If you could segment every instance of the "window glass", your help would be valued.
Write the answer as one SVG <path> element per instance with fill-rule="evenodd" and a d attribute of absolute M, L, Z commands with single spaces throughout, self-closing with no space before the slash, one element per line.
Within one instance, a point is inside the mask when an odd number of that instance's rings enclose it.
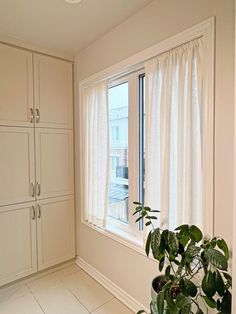
<path fill-rule="evenodd" d="M 128 223 L 128 201 L 129 193 L 128 170 L 128 110 L 129 108 L 128 103 L 129 99 L 128 86 L 128 81 L 119 85 L 109 88 L 108 103 L 109 101 L 109 121 L 110 143 L 110 171 L 109 194 L 109 210 L 108 215 L 111 217 L 123 222 Z"/>

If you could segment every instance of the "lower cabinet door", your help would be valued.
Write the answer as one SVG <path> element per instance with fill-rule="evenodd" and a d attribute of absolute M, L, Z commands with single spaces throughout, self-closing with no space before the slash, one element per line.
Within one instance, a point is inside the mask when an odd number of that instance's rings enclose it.
<path fill-rule="evenodd" d="M 75 257 L 75 230 L 74 207 L 74 196 L 69 196 L 67 197 L 61 197 L 46 199 L 38 201 L 37 210 L 37 228 L 38 250 L 38 270 L 41 270 L 67 260 Z"/>
<path fill-rule="evenodd" d="M 37 261 L 36 238 L 36 209 L 34 201 L 28 203 L 0 207 L 0 286 L 31 274 L 37 271 Z"/>

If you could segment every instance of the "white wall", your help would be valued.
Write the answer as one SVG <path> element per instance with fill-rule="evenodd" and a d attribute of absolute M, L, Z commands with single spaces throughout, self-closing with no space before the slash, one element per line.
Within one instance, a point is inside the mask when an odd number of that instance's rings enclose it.
<path fill-rule="evenodd" d="M 77 80 L 83 79 L 132 55 L 162 40 L 211 17 L 216 15 L 216 52 L 215 101 L 215 215 L 214 223 L 215 233 L 222 236 L 231 244 L 232 240 L 233 187 L 233 137 L 234 81 L 234 0 L 155 0 L 139 12 L 95 42 L 76 56 L 76 72 Z M 77 206 L 77 251 L 78 255 L 143 304 L 148 307 L 150 292 L 150 281 L 157 271 L 157 265 L 142 255 L 124 246 L 85 226 L 80 223 L 79 206 Z M 78 101 L 76 101 L 75 114 L 77 115 L 77 109 Z M 77 190 L 77 205 L 79 202 L 79 195 Z M 76 161 L 80 158 L 77 150 Z M 214 162 L 209 159 L 209 163 Z"/>

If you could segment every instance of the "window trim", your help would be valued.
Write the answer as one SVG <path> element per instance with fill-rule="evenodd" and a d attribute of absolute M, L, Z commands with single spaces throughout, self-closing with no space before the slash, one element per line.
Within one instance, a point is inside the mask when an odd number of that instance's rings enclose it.
<path fill-rule="evenodd" d="M 214 74 L 215 52 L 215 17 L 213 17 L 180 33 L 158 43 L 122 61 L 79 82 L 79 101 L 81 104 L 81 92 L 83 88 L 96 82 L 104 80 L 109 80 L 111 83 L 125 76 L 129 75 L 140 70 L 144 67 L 144 62 L 167 51 L 175 48 L 187 42 L 201 37 L 205 39 L 205 50 L 204 67 L 205 71 L 204 75 L 205 79 L 204 90 L 204 103 L 208 105 L 204 107 L 203 138 L 203 197 L 202 201 L 203 215 L 203 229 L 206 236 L 210 236 L 214 235 L 214 151 Z M 128 238 L 118 235 L 114 238 L 129 242 Z M 82 223 L 91 227 L 97 230 L 98 228 L 91 225 L 85 221 L 81 218 Z M 101 229 L 102 233 L 109 235 L 110 231 L 105 229 Z M 211 159 L 211 163 L 207 162 Z"/>
<path fill-rule="evenodd" d="M 132 234 L 137 237 L 139 237 L 141 233 L 139 229 L 137 224 L 135 224 L 135 219 L 130 209 L 132 208 L 132 202 L 135 200 L 139 200 L 139 137 L 137 136 L 139 128 L 139 109 L 137 105 L 138 101 L 138 78 L 140 74 L 139 71 L 127 75 L 117 79 L 111 80 L 108 87 L 113 88 L 127 82 L 128 84 L 128 164 L 129 172 L 128 185 L 129 189 L 128 208 L 129 208 L 128 215 L 128 223 L 118 222 L 120 221 L 112 218 L 113 217 L 108 217 L 109 223 L 107 229 L 111 231 L 111 226 L 113 221 L 113 230 L 120 228 L 120 230 L 124 231 L 128 235 Z"/>

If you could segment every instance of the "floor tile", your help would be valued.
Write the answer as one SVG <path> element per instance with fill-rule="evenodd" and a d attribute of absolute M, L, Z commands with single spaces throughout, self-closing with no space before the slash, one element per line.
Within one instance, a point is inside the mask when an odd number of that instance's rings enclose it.
<path fill-rule="evenodd" d="M 46 314 L 87 314 L 89 313 L 79 302 L 72 293 L 68 290 L 61 284 L 61 285 L 51 287 L 46 290 L 42 290 L 36 293 L 34 293 L 34 295 L 36 299 L 41 306 L 43 310 Z"/>
<path fill-rule="evenodd" d="M 116 299 L 115 298 L 113 299 L 102 306 L 93 312 L 91 313 L 94 314 L 135 314 L 124 305 Z"/>
<path fill-rule="evenodd" d="M 52 274 L 42 277 L 39 279 L 34 280 L 28 283 L 27 284 L 27 285 L 29 289 L 32 293 L 36 293 L 40 291 L 45 290 L 53 286 L 60 284 L 60 280 L 59 279 L 56 275 L 57 274 L 53 273 Z"/>
<path fill-rule="evenodd" d="M 2 304 L 4 302 L 16 299 L 30 293 L 30 292 L 26 285 L 22 284 L 17 284 L 4 288 L 0 289 L 0 304 Z"/>
<path fill-rule="evenodd" d="M 74 274 L 79 271 L 81 270 L 81 268 L 74 264 L 72 265 L 71 265 L 59 270 L 54 273 L 53 273 L 58 279 L 62 279 L 70 275 Z"/>
<path fill-rule="evenodd" d="M 6 302 L 1 303 L 0 306 L 0 314 L 42 314 L 44 313 L 32 295 L 30 293 L 26 295 L 18 298 L 14 300 L 10 300 Z"/>
<path fill-rule="evenodd" d="M 77 272 L 77 273 L 67 277 L 62 280 L 66 287 L 79 299 L 80 303 L 84 305 L 89 311 L 92 311 L 96 309 L 113 298 L 113 296 L 105 289 L 93 279 L 83 271 L 82 271 Z"/>

